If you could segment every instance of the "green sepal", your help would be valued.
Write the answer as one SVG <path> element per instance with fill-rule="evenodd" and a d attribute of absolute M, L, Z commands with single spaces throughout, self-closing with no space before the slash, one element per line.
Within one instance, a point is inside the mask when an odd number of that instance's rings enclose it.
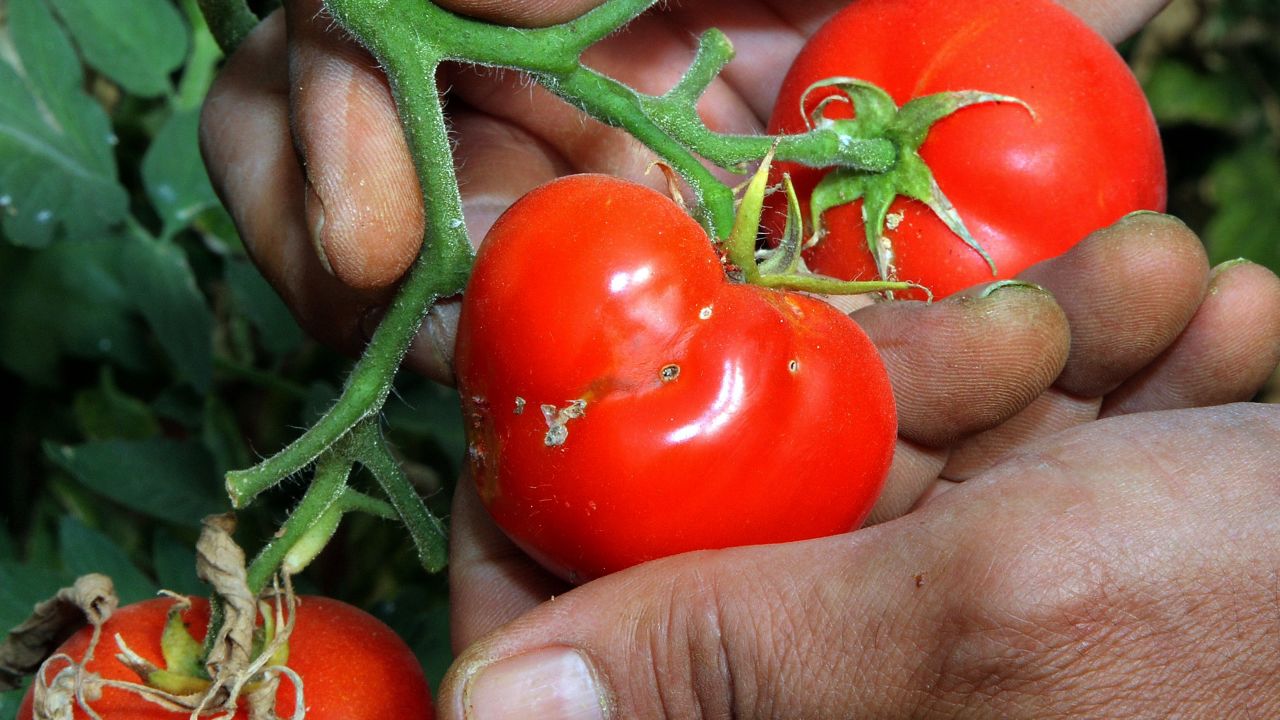
<path fill-rule="evenodd" d="M 890 208 L 897 197 L 906 197 L 923 203 L 963 242 L 981 256 L 995 276 L 997 269 L 992 258 L 969 231 L 952 203 L 945 195 L 919 151 L 934 124 L 964 108 L 979 104 L 1010 103 L 1021 105 L 1035 120 L 1035 113 L 1026 103 L 1014 97 L 978 91 L 960 91 L 940 93 L 913 99 L 899 108 L 888 93 L 873 84 L 854 78 L 836 77 L 819 81 L 806 90 L 801 99 L 802 114 L 808 97 L 812 92 L 829 87 L 839 88 L 841 95 L 824 98 L 806 119 L 808 123 L 841 129 L 852 138 L 885 137 L 893 142 L 898 151 L 896 164 L 884 173 L 874 174 L 846 168 L 832 170 L 819 181 L 812 194 L 809 207 L 815 242 L 823 236 L 822 217 L 828 209 L 863 199 L 863 220 L 867 245 L 882 279 L 893 280 L 896 276 L 892 244 L 884 236 Z M 846 99 L 855 107 L 854 119 L 829 119 L 824 114 L 833 97 Z"/>
<path fill-rule="evenodd" d="M 731 262 L 738 268 L 745 282 L 774 289 L 833 295 L 848 295 L 921 289 L 931 296 L 928 290 L 913 283 L 890 281 L 845 281 L 809 272 L 804 263 L 802 253 L 804 246 L 803 220 L 797 196 L 789 176 L 784 175 L 782 184 L 787 200 L 788 216 L 783 238 L 777 247 L 756 253 L 755 248 L 772 157 L 769 153 L 746 186 L 728 242 L 727 253 Z"/>
<path fill-rule="evenodd" d="M 157 671 L 157 673 L 200 680 L 207 684 L 209 678 L 202 659 L 203 647 L 190 633 L 181 615 L 190 607 L 190 602 L 183 598 L 173 604 L 169 609 L 165 626 L 162 632 L 161 649 L 166 669 Z"/>

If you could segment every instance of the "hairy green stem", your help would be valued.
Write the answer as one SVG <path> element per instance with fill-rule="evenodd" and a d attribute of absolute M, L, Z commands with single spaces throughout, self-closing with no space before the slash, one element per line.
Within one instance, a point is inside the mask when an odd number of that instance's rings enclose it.
<path fill-rule="evenodd" d="M 447 563 L 447 531 L 440 520 L 427 511 L 421 499 L 387 446 L 378 426 L 368 423 L 360 427 L 356 434 L 359 462 L 372 473 L 390 500 L 409 532 L 422 565 L 428 572 L 437 572 L 443 569 Z"/>
<path fill-rule="evenodd" d="M 280 567 L 286 556 L 330 507 L 342 497 L 347 488 L 346 483 L 352 464 L 351 460 L 335 453 L 328 455 L 318 464 L 313 478 L 306 492 L 283 525 L 275 538 L 263 548 L 250 564 L 247 571 L 247 579 L 250 591 L 256 595 L 262 592 Z"/>
<path fill-rule="evenodd" d="M 197 0 L 211 32 L 225 54 L 230 55 L 259 22 L 258 18 L 250 9 L 246 0 Z"/>

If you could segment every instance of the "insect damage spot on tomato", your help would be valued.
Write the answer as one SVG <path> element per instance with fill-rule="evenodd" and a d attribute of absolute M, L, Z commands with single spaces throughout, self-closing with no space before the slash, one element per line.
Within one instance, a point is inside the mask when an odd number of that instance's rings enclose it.
<path fill-rule="evenodd" d="M 660 375 L 663 382 L 671 382 L 677 379 L 680 374 L 680 367 L 676 364 L 668 364 L 661 369 Z"/>
<path fill-rule="evenodd" d="M 788 369 L 790 373 L 795 374 L 799 371 L 799 361 L 796 359 L 792 359 L 788 364 Z"/>
<path fill-rule="evenodd" d="M 713 307 L 709 305 L 702 308 L 699 313 L 699 319 L 703 320 L 707 320 L 711 318 L 713 313 Z"/>
<path fill-rule="evenodd" d="M 562 409 L 557 409 L 554 405 L 546 404 L 541 405 L 541 409 L 548 426 L 548 430 L 544 438 L 544 444 L 548 447 L 558 447 L 564 445 L 567 439 L 568 433 L 567 423 L 571 420 L 583 417 L 585 413 L 586 401 L 578 398 Z"/>
<path fill-rule="evenodd" d="M 515 400 L 514 414 L 519 415 L 523 414 L 526 404 L 526 402 L 524 398 L 517 396 Z"/>

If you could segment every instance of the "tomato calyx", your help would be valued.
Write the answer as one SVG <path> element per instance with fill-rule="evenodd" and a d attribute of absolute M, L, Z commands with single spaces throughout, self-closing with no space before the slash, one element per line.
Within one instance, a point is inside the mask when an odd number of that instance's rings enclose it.
<path fill-rule="evenodd" d="M 882 137 L 892 141 L 898 152 L 894 166 L 882 173 L 869 173 L 857 169 L 836 167 L 819 181 L 811 194 L 809 212 L 814 229 L 812 242 L 819 242 L 823 236 L 822 215 L 829 209 L 862 199 L 864 224 L 867 245 L 882 280 L 895 280 L 896 276 L 893 246 L 884 235 L 885 228 L 893 229 L 897 222 L 889 213 L 891 205 L 900 196 L 916 200 L 924 204 L 962 241 L 984 259 L 994 276 L 997 272 L 995 262 L 970 232 L 919 152 L 934 124 L 964 108 L 979 104 L 1006 103 L 1020 105 L 1035 119 L 1035 111 L 1020 99 L 1006 95 L 970 90 L 937 93 L 916 98 L 899 107 L 890 95 L 877 85 L 851 77 L 833 77 L 814 83 L 800 96 L 801 114 L 808 126 L 833 128 L 851 139 Z M 848 103 L 856 111 L 852 119 L 828 117 L 827 110 L 837 103 Z M 810 112 L 806 112 L 811 94 L 832 88 L 838 91 L 822 98 Z"/>
<path fill-rule="evenodd" d="M 797 196 L 789 176 L 784 174 L 782 184 L 787 200 L 787 218 L 783 237 L 775 247 L 757 250 L 757 239 L 766 196 L 769 192 L 769 176 L 773 155 L 770 150 L 746 185 L 735 216 L 735 221 L 729 237 L 724 243 L 726 255 L 734 270 L 731 274 L 743 282 L 780 290 L 790 290 L 828 295 L 850 295 L 874 293 L 885 293 L 891 297 L 894 291 L 922 290 L 932 299 L 929 290 L 915 283 L 887 279 L 874 281 L 847 281 L 814 273 L 808 269 L 803 258 L 802 250 L 813 242 L 805 242 L 804 225 Z"/>

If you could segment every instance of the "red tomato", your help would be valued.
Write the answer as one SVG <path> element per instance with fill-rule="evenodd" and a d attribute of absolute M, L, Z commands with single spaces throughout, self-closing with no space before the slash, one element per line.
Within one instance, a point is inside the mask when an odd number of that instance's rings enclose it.
<path fill-rule="evenodd" d="M 855 77 L 881 86 L 901 105 L 914 98 L 945 91 L 975 90 L 1017 97 L 1034 109 L 1035 118 L 1017 104 L 987 104 L 964 108 L 935 124 L 919 152 L 972 234 L 993 258 L 1001 278 L 1012 276 L 1032 264 L 1063 253 L 1089 233 L 1139 209 L 1163 210 L 1166 192 L 1164 163 L 1157 128 L 1139 85 L 1113 47 L 1072 14 L 1049 0 L 992 0 L 981 2 L 946 0 L 858 0 L 836 15 L 809 40 L 785 77 L 770 124 L 771 133 L 797 133 L 806 130 L 800 110 L 801 95 L 815 82 L 834 76 Z M 924 284 L 937 298 L 994 278 L 985 260 L 943 225 L 921 202 L 899 198 L 889 211 L 902 219 L 887 235 L 892 245 L 899 279 Z M 859 200 L 827 211 L 822 220 L 830 232 L 805 256 L 813 270 L 844 279 L 872 279 L 878 274 L 866 244 Z M 803 208 L 809 192 L 826 171 L 779 163 L 794 179 Z M 851 117 L 847 102 L 828 105 L 828 118 Z M 810 110 L 835 91 L 812 92 L 805 107 Z"/>
<path fill-rule="evenodd" d="M 455 363 L 468 433 L 470 472 L 491 515 L 511 538 L 544 566 L 572 582 L 584 581 L 650 559 L 691 550 L 796 540 L 849 531 L 863 521 L 881 486 L 892 456 L 897 420 L 887 375 L 872 343 L 851 319 L 815 298 L 730 282 L 705 232 L 670 199 L 648 188 L 604 176 L 564 177 L 529 193 L 497 221 L 480 249 L 461 312 Z"/>
<path fill-rule="evenodd" d="M 289 645 L 288 666 L 303 678 L 307 720 L 383 720 L 390 717 L 429 720 L 434 717 L 429 688 L 417 660 L 408 647 L 387 626 L 358 608 L 332 599 L 308 596 L 301 599 Z M 160 640 L 173 599 L 157 598 L 122 607 L 104 624 L 98 647 L 86 669 L 105 678 L 139 683 L 138 675 L 116 659 L 115 634 L 119 634 L 132 650 L 158 666 L 164 666 Z M 108 688 L 89 706 L 105 720 L 172 720 L 189 714 L 171 712 L 124 689 Z M 193 598 L 193 606 L 182 617 L 196 640 L 202 640 L 208 621 L 209 605 L 203 598 Z M 277 697 L 277 716 L 286 720 L 294 715 L 295 691 L 288 677 L 282 677 Z M 84 657 L 92 632 L 86 626 L 69 638 L 57 651 L 76 659 Z M 18 720 L 32 719 L 32 693 L 29 689 L 18 712 Z M 65 664 L 54 662 L 44 672 L 49 681 Z M 234 718 L 248 718 L 246 703 L 242 701 Z M 89 718 L 78 707 L 74 717 Z"/>

